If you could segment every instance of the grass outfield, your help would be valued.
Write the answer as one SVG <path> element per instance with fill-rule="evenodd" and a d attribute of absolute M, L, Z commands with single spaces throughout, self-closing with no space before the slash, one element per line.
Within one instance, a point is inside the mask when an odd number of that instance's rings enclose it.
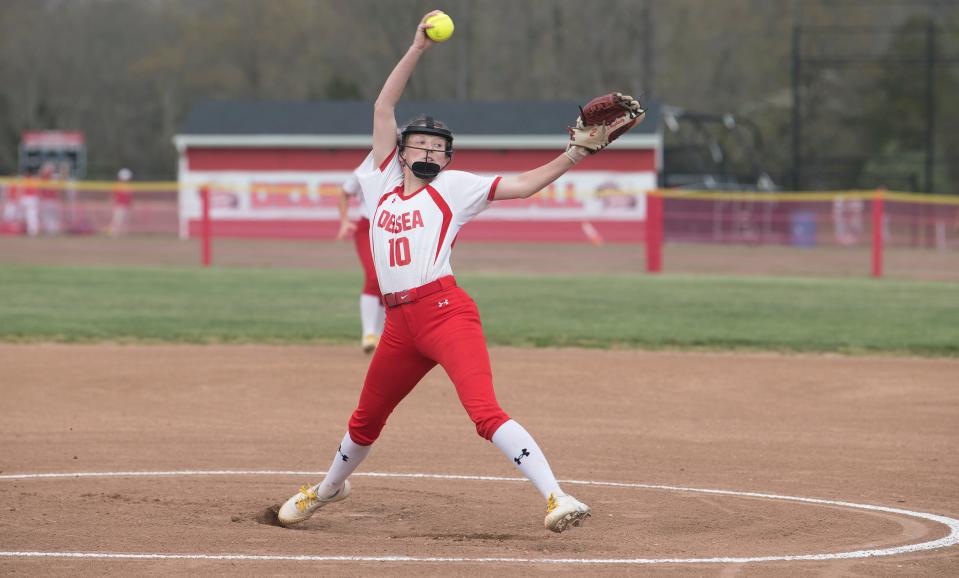
<path fill-rule="evenodd" d="M 467 274 L 458 278 L 479 304 L 489 342 L 498 345 L 726 349 L 860 353 L 884 353 L 959 356 L 959 285 L 948 283 L 805 278 L 753 278 L 706 276 L 584 275 L 576 276 Z M 358 292 L 361 283 L 360 272 L 297 270 L 0 266 L 0 341 L 114 341 L 290 343 L 359 341 Z"/>

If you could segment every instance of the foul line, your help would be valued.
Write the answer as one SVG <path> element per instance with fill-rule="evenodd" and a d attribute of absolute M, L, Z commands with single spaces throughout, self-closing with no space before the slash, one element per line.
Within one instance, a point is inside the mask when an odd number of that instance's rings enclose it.
<path fill-rule="evenodd" d="M 887 548 L 816 554 L 742 557 L 674 558 L 560 558 L 462 557 L 376 556 L 266 555 L 234 554 L 196 554 L 0 551 L 0 557 L 160 560 L 261 561 L 356 562 L 482 563 L 613 565 L 692 564 L 738 564 L 787 561 L 819 561 L 879 557 L 939 549 L 959 544 L 959 520 L 936 514 L 859 503 L 762 493 L 649 484 L 578 480 L 560 480 L 565 484 L 672 491 L 776 500 L 889 513 L 930 521 L 946 526 L 949 530 L 949 535 L 936 540 Z M 326 472 L 269 470 L 182 470 L 181 471 L 6 474 L 0 476 L 0 481 L 75 478 L 207 476 L 320 476 Z M 526 478 L 436 474 L 367 472 L 352 474 L 363 477 L 400 478 L 508 482 L 525 482 Z"/>

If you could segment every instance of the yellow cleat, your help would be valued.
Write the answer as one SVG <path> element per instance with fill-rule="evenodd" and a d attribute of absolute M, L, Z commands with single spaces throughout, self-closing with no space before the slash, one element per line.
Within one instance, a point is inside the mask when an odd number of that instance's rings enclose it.
<path fill-rule="evenodd" d="M 553 532 L 560 533 L 571 527 L 577 526 L 581 525 L 582 521 L 591 516 L 591 511 L 589 507 L 569 495 L 557 496 L 550 494 L 548 499 L 547 508 L 547 514 L 545 520 L 545 527 Z"/>
<path fill-rule="evenodd" d="M 320 498 L 316 493 L 320 484 L 309 487 L 303 486 L 298 493 L 286 501 L 281 507 L 277 514 L 277 519 L 282 526 L 289 526 L 302 522 L 308 519 L 319 509 L 328 504 L 343 500 L 349 496 L 351 488 L 349 482 L 345 481 L 342 488 L 328 498 Z"/>
<path fill-rule="evenodd" d="M 379 341 L 379 336 L 374 334 L 365 334 L 362 339 L 362 348 L 364 352 L 368 354 L 373 352 L 377 346 Z"/>

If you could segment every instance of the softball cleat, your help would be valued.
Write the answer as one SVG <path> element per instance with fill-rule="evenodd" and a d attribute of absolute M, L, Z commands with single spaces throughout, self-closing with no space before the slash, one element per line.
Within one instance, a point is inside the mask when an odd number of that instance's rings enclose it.
<path fill-rule="evenodd" d="M 363 351 L 368 354 L 373 352 L 377 346 L 379 341 L 379 336 L 372 334 L 367 334 L 363 336 L 361 343 Z"/>
<path fill-rule="evenodd" d="M 560 533 L 572 526 L 577 526 L 581 525 L 582 521 L 591 516 L 591 511 L 589 507 L 571 496 L 565 495 L 556 497 L 552 492 L 549 496 L 547 506 L 547 514 L 545 520 L 545 527 L 553 532 Z"/>
<path fill-rule="evenodd" d="M 308 519 L 318 510 L 328 504 L 343 500 L 350 495 L 350 484 L 345 480 L 343 485 L 338 491 L 328 498 L 321 498 L 317 494 L 320 484 L 309 487 L 305 486 L 295 495 L 289 499 L 282 505 L 277 514 L 278 522 L 284 526 L 291 526 L 302 522 Z"/>

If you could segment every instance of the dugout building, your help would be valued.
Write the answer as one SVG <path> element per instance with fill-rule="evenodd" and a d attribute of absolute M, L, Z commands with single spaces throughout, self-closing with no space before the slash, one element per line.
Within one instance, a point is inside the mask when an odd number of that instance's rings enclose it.
<path fill-rule="evenodd" d="M 182 239 L 198 235 L 202 210 L 199 191 L 208 186 L 214 236 L 333 239 L 338 229 L 337 203 L 341 185 L 367 154 L 371 144 L 373 104 L 365 101 L 286 102 L 207 101 L 194 105 L 174 142 L 178 151 L 179 229 Z M 656 187 L 663 147 L 658 104 L 643 103 L 648 107 L 645 121 L 597 155 L 584 160 L 548 188 L 530 199 L 498 201 L 461 231 L 461 239 L 520 241 L 575 241 L 643 242 L 647 191 Z M 564 128 L 576 121 L 578 102 L 508 102 L 402 101 L 397 107 L 398 123 L 425 113 L 447 123 L 454 135 L 454 158 L 449 168 L 484 174 L 517 174 L 551 160 L 564 149 L 568 138 Z M 358 203 L 354 202 L 351 210 L 358 215 Z"/>

